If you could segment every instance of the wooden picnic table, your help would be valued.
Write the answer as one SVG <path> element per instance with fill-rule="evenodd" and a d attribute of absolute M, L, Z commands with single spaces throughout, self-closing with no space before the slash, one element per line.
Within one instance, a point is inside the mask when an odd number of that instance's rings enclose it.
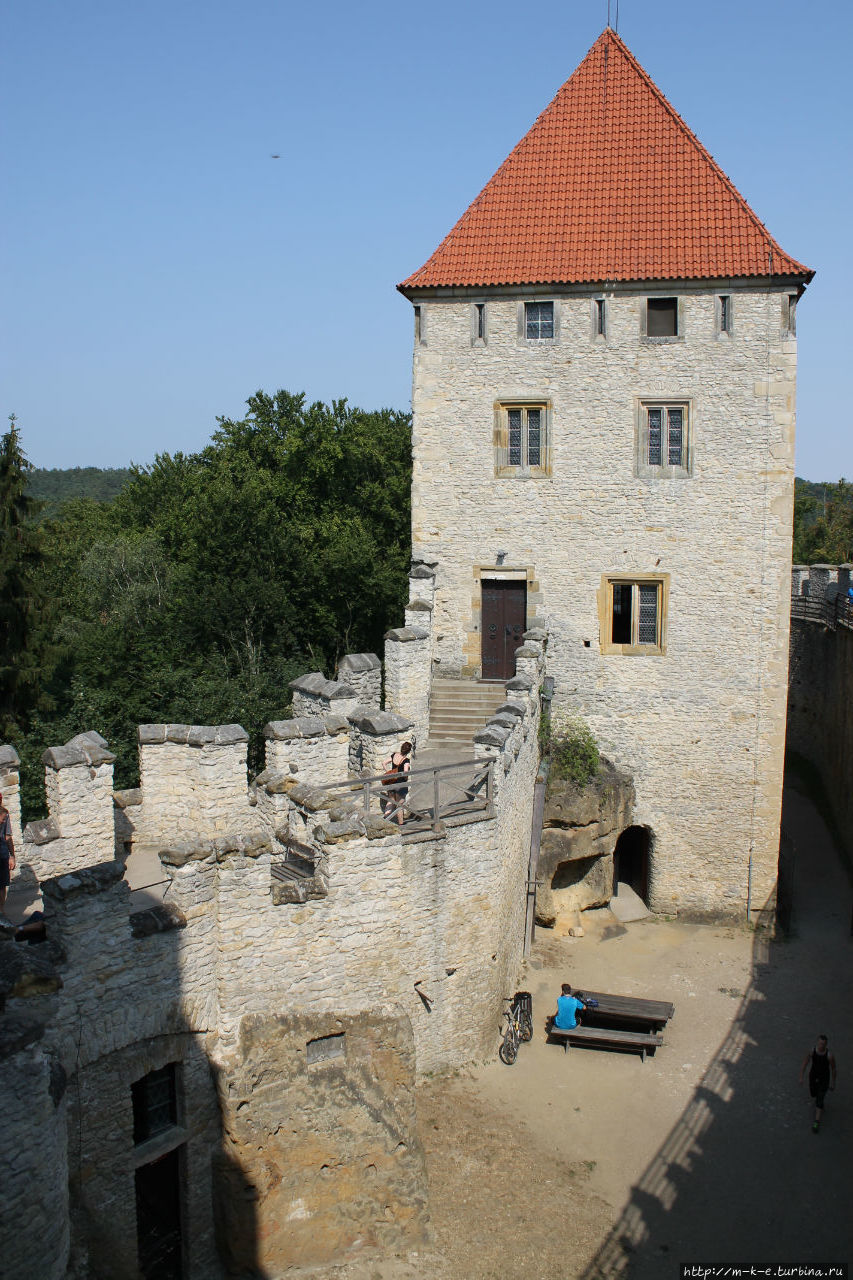
<path fill-rule="evenodd" d="M 587 1008 L 581 1015 L 582 1025 L 589 1026 L 607 1025 L 615 1027 L 642 1026 L 650 1030 L 661 1030 L 674 1015 L 674 1005 L 669 1002 L 593 991 L 586 988 L 577 988 L 576 993 L 580 999 L 597 1001 L 597 1008 Z"/>

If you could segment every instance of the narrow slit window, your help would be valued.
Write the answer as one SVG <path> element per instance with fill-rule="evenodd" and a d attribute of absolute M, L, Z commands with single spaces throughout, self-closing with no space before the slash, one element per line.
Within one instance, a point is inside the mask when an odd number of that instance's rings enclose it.
<path fill-rule="evenodd" d="M 719 299 L 720 333 L 728 333 L 731 331 L 731 297 L 727 295 L 722 295 Z"/>
<path fill-rule="evenodd" d="M 476 304 L 476 334 L 478 340 L 485 341 L 485 304 Z"/>
<path fill-rule="evenodd" d="M 786 315 L 786 327 L 788 334 L 792 335 L 796 335 L 796 319 L 797 297 L 796 293 L 787 296 Z"/>
<path fill-rule="evenodd" d="M 415 343 L 420 344 L 422 340 L 422 314 L 420 305 L 414 305 L 414 312 Z"/>
<path fill-rule="evenodd" d="M 604 299 L 595 299 L 595 333 L 599 336 L 606 337 L 606 305 Z"/>

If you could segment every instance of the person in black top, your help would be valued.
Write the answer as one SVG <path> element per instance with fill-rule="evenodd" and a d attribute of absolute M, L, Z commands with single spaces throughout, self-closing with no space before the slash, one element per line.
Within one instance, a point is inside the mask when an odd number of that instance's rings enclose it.
<path fill-rule="evenodd" d="M 408 780 L 407 776 L 411 769 L 411 755 L 413 748 L 412 742 L 404 741 L 401 745 L 399 751 L 394 753 L 384 764 L 382 781 L 385 788 L 382 795 L 383 816 L 391 822 L 396 817 L 399 826 L 403 826 L 405 802 L 408 792 Z"/>
<path fill-rule="evenodd" d="M 800 1071 L 799 1082 L 801 1086 L 808 1067 L 808 1082 L 810 1094 L 815 1099 L 815 1113 L 813 1125 L 813 1133 L 819 1132 L 826 1092 L 829 1089 L 834 1091 L 836 1082 L 836 1064 L 834 1056 L 828 1051 L 828 1043 L 826 1035 L 820 1035 L 813 1049 L 805 1055 Z"/>
<path fill-rule="evenodd" d="M 2 795 L 0 795 L 0 914 L 4 912 L 7 893 L 10 882 L 11 873 L 15 868 L 15 854 L 11 823 L 8 811 L 2 803 Z"/>

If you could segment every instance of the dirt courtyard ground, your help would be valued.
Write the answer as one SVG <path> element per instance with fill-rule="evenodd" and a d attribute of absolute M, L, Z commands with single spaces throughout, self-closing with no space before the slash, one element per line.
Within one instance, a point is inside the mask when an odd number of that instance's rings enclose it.
<path fill-rule="evenodd" d="M 510 1069 L 498 1061 L 419 1085 L 418 1110 L 430 1181 L 434 1245 L 415 1255 L 334 1269 L 339 1280 L 490 1280 L 510 1274 L 576 1280 L 676 1280 L 682 1262 L 721 1267 L 826 1266 L 850 1261 L 853 1088 L 851 889 L 822 821 L 806 797 L 789 787 L 784 821 L 797 849 L 793 930 L 786 940 L 770 943 L 745 928 L 699 926 L 652 918 L 621 926 L 608 911 L 584 914 L 587 936 L 577 940 L 540 929 L 523 984 L 533 993 L 536 1034 Z M 546 1045 L 542 1026 L 564 979 L 577 986 L 671 1000 L 677 1009 L 655 1058 Z M 821 1133 L 813 1135 L 807 1091 L 796 1084 L 800 1062 L 818 1033 L 825 1031 L 839 1063 L 839 1091 L 830 1094 Z"/>

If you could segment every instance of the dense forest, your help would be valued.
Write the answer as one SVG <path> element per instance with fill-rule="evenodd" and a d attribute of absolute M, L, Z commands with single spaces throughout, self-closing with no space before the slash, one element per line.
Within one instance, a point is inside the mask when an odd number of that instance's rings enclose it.
<path fill-rule="evenodd" d="M 27 491 L 30 496 L 41 503 L 41 519 L 56 517 L 67 500 L 78 498 L 87 498 L 102 502 L 114 499 L 132 475 L 131 468 L 112 468 L 78 467 L 67 469 L 46 469 L 33 467 L 28 474 Z"/>
<path fill-rule="evenodd" d="M 281 391 L 251 396 L 244 419 L 220 419 L 208 447 L 195 454 L 159 455 L 151 466 L 119 469 L 36 470 L 26 460 L 15 420 L 0 443 L 0 741 L 13 742 L 22 757 L 25 807 L 29 818 L 41 811 L 43 750 L 85 729 L 97 729 L 117 752 L 116 784 L 125 787 L 136 780 L 135 726 L 143 722 L 241 723 L 250 731 L 252 764 L 260 765 L 262 724 L 289 711 L 289 679 L 313 668 L 331 674 L 344 652 L 382 651 L 383 632 L 402 618 L 410 549 L 411 422 L 408 415 L 389 410 L 366 413 L 343 402 L 305 404 L 304 396 Z M 853 486 L 845 482 L 818 484 L 796 480 L 793 561 L 839 563 L 853 559 Z"/>
<path fill-rule="evenodd" d="M 147 722 L 242 723 L 250 732 L 253 763 L 260 762 L 262 724 L 288 712 L 290 679 L 310 669 L 332 673 L 344 652 L 381 651 L 384 631 L 401 620 L 406 595 L 410 545 L 411 428 L 409 415 L 389 410 L 365 412 L 341 402 L 305 404 L 304 396 L 281 391 L 251 396 L 245 419 L 221 419 L 209 445 L 197 454 L 160 455 L 149 467 L 134 467 L 111 502 L 82 496 L 65 501 L 54 517 L 41 518 L 16 422 L 0 442 L 0 518 L 2 525 L 0 640 L 0 741 L 13 742 L 22 758 L 25 805 L 31 818 L 41 802 L 41 751 L 86 729 L 97 729 L 117 754 L 115 784 L 126 787 L 136 780 L 136 724 Z"/>

